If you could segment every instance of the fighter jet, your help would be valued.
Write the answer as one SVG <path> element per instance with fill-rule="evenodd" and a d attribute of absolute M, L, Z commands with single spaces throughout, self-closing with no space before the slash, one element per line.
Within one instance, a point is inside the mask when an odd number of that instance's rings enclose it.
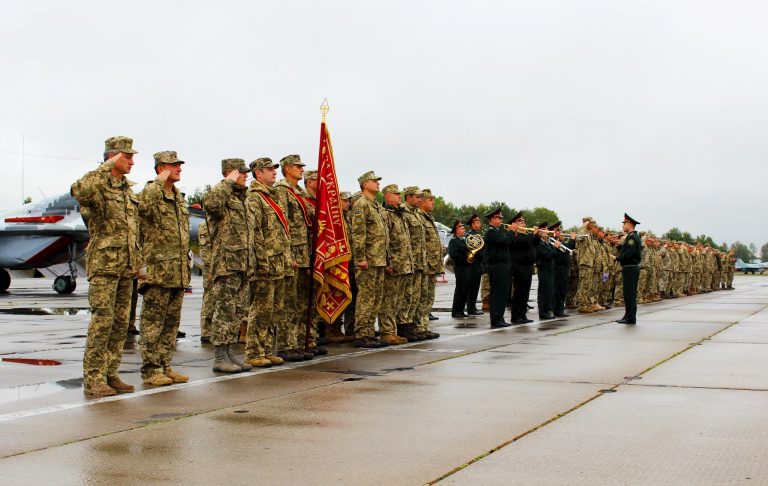
<path fill-rule="evenodd" d="M 11 279 L 8 269 L 19 270 L 42 268 L 57 264 L 67 263 L 69 267 L 68 274 L 57 276 L 54 281 L 53 288 L 58 294 L 70 294 L 76 289 L 77 267 L 75 263 L 84 252 L 89 240 L 88 232 L 81 215 L 79 203 L 68 193 L 44 199 L 38 202 L 26 204 L 16 209 L 0 213 L 0 291 L 5 291 L 10 287 Z M 203 221 L 204 213 L 198 207 L 190 207 L 190 240 L 197 240 L 198 225 Z"/>

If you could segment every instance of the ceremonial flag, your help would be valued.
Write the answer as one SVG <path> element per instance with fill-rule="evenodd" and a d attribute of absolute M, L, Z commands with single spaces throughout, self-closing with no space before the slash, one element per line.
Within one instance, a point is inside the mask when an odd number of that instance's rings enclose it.
<path fill-rule="evenodd" d="M 318 286 L 316 307 L 319 313 L 327 323 L 332 323 L 352 301 L 352 296 L 349 269 L 351 254 L 346 224 L 342 210 L 340 195 L 329 131 L 323 120 L 321 127 L 318 167 L 318 181 L 315 212 L 316 220 L 314 239 L 314 255 L 313 276 Z"/>

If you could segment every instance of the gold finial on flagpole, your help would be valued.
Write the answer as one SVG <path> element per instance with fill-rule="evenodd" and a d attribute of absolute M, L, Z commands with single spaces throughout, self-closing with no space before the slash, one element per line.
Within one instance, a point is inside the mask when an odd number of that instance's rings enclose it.
<path fill-rule="evenodd" d="M 329 111 L 329 105 L 326 97 L 324 99 L 321 105 L 320 110 L 322 114 L 322 121 L 324 124 L 326 115 Z"/>

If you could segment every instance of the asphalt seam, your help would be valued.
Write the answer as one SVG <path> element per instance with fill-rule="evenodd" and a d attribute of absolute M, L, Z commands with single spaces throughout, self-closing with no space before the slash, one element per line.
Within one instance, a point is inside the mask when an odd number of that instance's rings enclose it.
<path fill-rule="evenodd" d="M 697 346 L 730 328 L 745 319 L 765 310 L 768 306 L 763 303 L 764 307 L 755 311 L 739 321 L 731 322 L 726 326 L 710 335 L 703 338 L 680 351 L 675 353 L 634 376 L 625 378 L 621 383 L 614 385 L 587 399 L 565 411 L 508 440 L 477 456 L 437 478 L 426 483 L 425 486 L 430 486 L 435 484 L 478 462 L 492 454 L 512 444 L 590 403 L 603 395 L 607 392 L 616 391 L 621 385 L 628 385 L 635 379 Z M 594 327 L 605 324 L 586 326 L 577 330 L 587 329 Z M 660 310 L 667 310 L 676 306 L 670 306 Z M 560 336 L 566 332 L 555 334 Z M 652 311 L 643 315 L 649 314 L 656 311 Z M 567 332 L 574 332 L 570 330 Z"/>

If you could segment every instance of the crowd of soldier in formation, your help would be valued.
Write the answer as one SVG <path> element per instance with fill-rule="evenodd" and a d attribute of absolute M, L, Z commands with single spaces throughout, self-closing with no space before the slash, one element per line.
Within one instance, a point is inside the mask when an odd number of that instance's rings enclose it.
<path fill-rule="evenodd" d="M 206 220 L 199 227 L 199 245 L 204 264 L 204 295 L 201 316 L 201 340 L 214 346 L 213 371 L 231 373 L 307 359 L 328 353 L 320 344 L 353 341 L 356 347 L 377 348 L 440 337 L 429 329 L 437 275 L 442 274 L 442 244 L 432 216 L 434 198 L 430 190 L 410 186 L 401 191 L 394 183 L 383 189 L 384 205 L 375 202 L 380 190 L 380 178 L 370 171 L 359 177 L 360 192 L 341 194 L 352 256 L 349 266 L 354 300 L 337 321 L 324 326 L 315 310 L 311 290 L 311 240 L 317 182 L 317 171 L 306 171 L 299 155 L 288 155 L 276 163 L 264 156 L 246 166 L 244 159 L 222 159 L 221 167 L 222 180 L 202 197 Z M 91 316 L 83 361 L 85 394 L 94 397 L 134 392 L 135 387 L 122 381 L 118 373 L 136 287 L 144 297 L 140 325 L 143 383 L 152 387 L 187 382 L 188 377 L 171 369 L 172 356 L 179 327 L 184 293 L 190 282 L 189 214 L 183 195 L 174 184 L 181 179 L 182 163 L 175 150 L 154 153 L 155 178 L 136 196 L 127 177 L 133 165 L 133 139 L 117 135 L 105 141 L 104 163 L 72 184 L 71 193 L 78 200 L 90 237 L 86 258 Z M 238 341 L 245 343 L 245 358 L 239 360 L 234 348 Z M 305 331 L 308 313 L 310 325 L 305 342 Z M 246 185 L 249 174 L 254 180 Z"/>
<path fill-rule="evenodd" d="M 448 247 L 456 272 L 457 284 L 452 313 L 454 317 L 461 318 L 476 312 L 474 305 L 480 285 L 483 310 L 491 310 L 491 327 L 498 327 L 533 322 L 527 316 L 531 279 L 535 269 L 539 279 L 537 296 L 539 319 L 544 320 L 567 317 L 566 309 L 576 310 L 580 313 L 590 313 L 625 305 L 621 262 L 619 256 L 622 246 L 627 247 L 628 233 L 638 238 L 638 262 L 637 303 L 641 304 L 719 290 L 733 290 L 734 254 L 704 245 L 662 240 L 644 232 L 620 232 L 605 230 L 590 217 L 585 217 L 579 230 L 570 234 L 564 234 L 561 222 L 549 225 L 545 222 L 529 229 L 521 212 L 504 224 L 492 220 L 501 216 L 499 209 L 486 215 L 491 226 L 483 233 L 479 215 L 473 215 L 464 223 L 471 228 L 466 230 L 463 222 L 456 220 L 452 230 L 454 236 Z M 465 233 L 485 235 L 485 245 L 468 263 Z M 512 322 L 508 325 L 502 317 L 506 307 L 511 308 Z M 626 266 L 634 266 L 632 262 L 624 262 Z"/>

